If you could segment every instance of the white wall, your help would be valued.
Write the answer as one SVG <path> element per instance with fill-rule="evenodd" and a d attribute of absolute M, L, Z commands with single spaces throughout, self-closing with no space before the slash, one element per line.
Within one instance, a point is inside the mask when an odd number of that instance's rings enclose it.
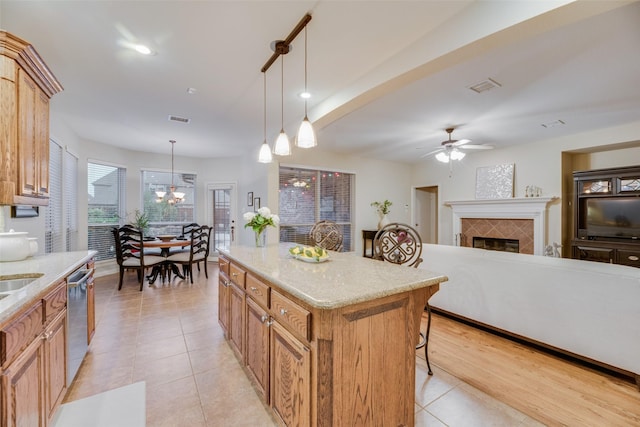
<path fill-rule="evenodd" d="M 470 153 L 462 161 L 456 162 L 450 178 L 448 166 L 432 158 L 412 167 L 411 186 L 416 187 L 439 185 L 439 243 L 450 245 L 454 242 L 452 232 L 452 211 L 443 203 L 450 201 L 475 199 L 476 168 L 501 164 L 515 164 L 514 197 L 523 197 L 526 185 L 534 185 L 542 188 L 543 195 L 560 197 L 562 189 L 562 152 L 595 150 L 607 146 L 612 150 L 591 154 L 591 169 L 636 165 L 640 164 L 640 121 L 630 124 L 528 144 L 499 149 Z M 545 244 L 562 241 L 561 224 L 562 222 L 560 200 L 550 206 L 548 220 L 548 240 Z M 636 143 L 634 148 L 618 149 L 614 145 Z"/>

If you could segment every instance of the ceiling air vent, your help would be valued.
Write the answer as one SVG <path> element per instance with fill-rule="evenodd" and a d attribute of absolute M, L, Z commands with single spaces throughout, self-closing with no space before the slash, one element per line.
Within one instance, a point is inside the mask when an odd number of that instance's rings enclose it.
<path fill-rule="evenodd" d="M 168 118 L 169 121 L 173 121 L 183 123 L 189 123 L 191 119 L 170 115 Z"/>
<path fill-rule="evenodd" d="M 501 87 L 501 84 L 494 80 L 490 78 L 487 78 L 487 79 L 468 87 L 468 88 L 477 93 L 480 93 L 485 92 L 497 87 Z"/>

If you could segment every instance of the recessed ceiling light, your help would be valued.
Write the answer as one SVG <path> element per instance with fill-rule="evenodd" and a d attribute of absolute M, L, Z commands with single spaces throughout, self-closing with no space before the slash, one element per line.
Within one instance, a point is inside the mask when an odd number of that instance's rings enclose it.
<path fill-rule="evenodd" d="M 194 88 L 190 87 L 188 88 L 187 89 L 187 93 L 190 94 L 194 94 L 197 90 Z"/>
<path fill-rule="evenodd" d="M 299 98 L 300 97 L 304 99 L 308 99 L 311 98 L 311 94 L 308 92 L 303 92 L 299 94 Z"/>
<path fill-rule="evenodd" d="M 136 51 L 144 55 L 151 55 L 155 53 L 148 47 L 144 45 L 140 44 L 138 44 L 133 47 Z"/>

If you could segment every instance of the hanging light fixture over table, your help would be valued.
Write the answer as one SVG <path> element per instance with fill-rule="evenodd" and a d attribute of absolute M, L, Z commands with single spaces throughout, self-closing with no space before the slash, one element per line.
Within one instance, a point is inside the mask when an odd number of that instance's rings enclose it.
<path fill-rule="evenodd" d="M 174 191 L 177 189 L 174 185 L 174 144 L 177 142 L 174 140 L 170 140 L 171 146 L 171 180 L 170 191 L 168 194 L 164 191 L 156 191 L 156 202 L 159 203 L 166 200 L 170 205 L 181 203 L 184 199 L 185 193 Z"/>
<path fill-rule="evenodd" d="M 284 55 L 281 58 L 281 130 L 274 145 L 274 149 L 273 150 L 274 154 L 282 156 L 287 156 L 291 155 L 291 148 L 288 136 L 287 135 L 284 130 L 284 64 Z"/>

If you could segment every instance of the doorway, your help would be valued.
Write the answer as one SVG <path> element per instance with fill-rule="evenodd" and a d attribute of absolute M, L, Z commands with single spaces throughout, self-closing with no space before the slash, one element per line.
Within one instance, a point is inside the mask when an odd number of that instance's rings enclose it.
<path fill-rule="evenodd" d="M 420 235 L 424 243 L 434 244 L 438 243 L 438 186 L 426 186 L 424 187 L 416 187 L 414 194 L 414 226 Z"/>
<path fill-rule="evenodd" d="M 226 250 L 230 249 L 231 245 L 236 239 L 236 210 L 235 206 L 236 194 L 236 187 L 235 183 L 217 183 L 207 185 L 207 217 L 212 225 L 211 245 L 212 249 L 210 256 L 216 260 L 219 254 L 215 248 L 222 248 Z"/>

